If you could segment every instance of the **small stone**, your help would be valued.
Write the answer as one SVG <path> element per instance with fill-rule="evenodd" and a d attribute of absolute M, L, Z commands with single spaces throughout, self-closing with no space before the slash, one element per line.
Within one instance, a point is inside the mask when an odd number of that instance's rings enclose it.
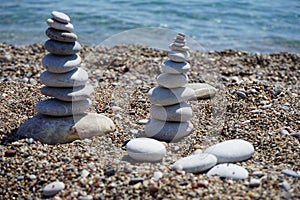
<path fill-rule="evenodd" d="M 133 129 L 128 132 L 131 134 L 136 135 L 140 132 L 136 129 Z"/>
<path fill-rule="evenodd" d="M 288 131 L 284 129 L 283 129 L 279 131 L 281 132 L 280 133 L 283 135 L 290 135 Z"/>
<path fill-rule="evenodd" d="M 81 50 L 81 46 L 77 41 L 73 42 L 66 43 L 64 42 L 57 41 L 50 39 L 51 40 L 47 40 L 44 45 L 45 49 L 51 53 L 58 55 L 72 55 L 77 53 Z"/>
<path fill-rule="evenodd" d="M 194 90 L 195 94 L 195 99 L 202 99 L 213 98 L 215 95 L 217 91 L 218 90 L 214 87 L 206 83 L 190 83 L 186 86 Z"/>
<path fill-rule="evenodd" d="M 252 174 L 252 176 L 263 177 L 265 175 L 264 172 L 260 171 L 254 171 Z"/>
<path fill-rule="evenodd" d="M 251 177 L 249 184 L 250 187 L 256 187 L 260 185 L 260 179 L 252 178 Z"/>
<path fill-rule="evenodd" d="M 287 191 L 291 189 L 291 187 L 289 183 L 285 180 L 281 183 L 281 184 L 283 188 Z"/>
<path fill-rule="evenodd" d="M 161 141 L 170 142 L 176 142 L 183 138 L 183 137 L 187 136 L 192 132 L 193 128 L 193 124 L 190 122 L 167 122 L 159 120 L 152 118 L 146 125 L 144 130 L 147 137 L 150 137 Z"/>
<path fill-rule="evenodd" d="M 247 96 L 244 92 L 240 91 L 236 91 L 236 93 L 238 96 L 239 97 L 244 99 L 248 97 Z"/>
<path fill-rule="evenodd" d="M 180 63 L 176 62 L 171 61 L 173 60 L 168 60 L 164 62 L 163 62 L 161 66 L 161 69 L 163 73 L 179 74 L 183 73 L 187 73 L 190 69 L 191 68 L 189 63 L 187 62 L 182 62 Z"/>
<path fill-rule="evenodd" d="M 185 172 L 197 173 L 202 172 L 216 165 L 217 161 L 217 158 L 213 155 L 205 153 L 200 153 L 202 154 L 191 155 L 180 159 L 174 163 L 173 168 L 173 169 L 177 169 L 178 167 L 176 166 L 181 166 L 182 170 L 187 171 Z"/>
<path fill-rule="evenodd" d="M 198 149 L 194 151 L 193 154 L 194 155 L 200 154 L 204 152 L 200 149 Z"/>
<path fill-rule="evenodd" d="M 74 33 L 63 31 L 51 28 L 48 28 L 45 32 L 46 35 L 51 39 L 62 42 L 73 42 L 77 41 L 77 35 Z"/>
<path fill-rule="evenodd" d="M 34 139 L 32 138 L 26 138 L 26 142 L 29 144 L 33 144 L 34 143 Z"/>
<path fill-rule="evenodd" d="M 84 70 L 80 68 L 76 68 L 70 72 L 58 74 L 49 72 L 50 71 L 45 71 L 40 75 L 40 79 L 41 83 L 47 86 L 52 87 L 76 87 L 85 85 L 88 80 L 88 73 Z"/>
<path fill-rule="evenodd" d="M 281 173 L 289 176 L 298 177 L 299 179 L 300 175 L 300 174 L 295 171 L 294 171 L 290 169 L 285 169 L 281 171 Z"/>
<path fill-rule="evenodd" d="M 24 176 L 20 175 L 22 176 L 18 176 L 17 179 L 17 181 L 20 181 L 24 179 Z"/>
<path fill-rule="evenodd" d="M 61 56 L 50 53 L 44 56 L 42 60 L 42 64 L 49 72 L 56 73 L 65 73 L 73 70 L 80 65 L 81 61 L 81 57 L 77 54 L 75 54 L 67 56 Z"/>
<path fill-rule="evenodd" d="M 182 46 L 183 45 L 179 46 L 178 44 L 173 43 L 169 45 L 169 48 L 173 51 L 184 51 L 182 52 L 187 51 L 191 50 L 190 49 L 189 47 L 184 45 Z"/>
<path fill-rule="evenodd" d="M 151 91 L 148 92 L 148 96 L 152 105 L 153 104 L 164 106 L 173 105 L 179 103 L 184 102 L 194 97 L 195 95 L 194 90 L 190 88 L 182 87 L 170 89 L 160 87 L 156 87 L 149 90 Z"/>
<path fill-rule="evenodd" d="M 7 157 L 14 157 L 17 153 L 17 151 L 13 149 L 10 149 L 6 151 L 5 152 L 4 156 Z"/>
<path fill-rule="evenodd" d="M 62 23 L 51 18 L 48 18 L 50 19 L 46 19 L 48 20 L 46 21 L 49 27 L 50 26 L 52 28 L 59 30 L 72 32 L 74 30 L 74 26 L 70 23 Z"/>
<path fill-rule="evenodd" d="M 192 110 L 190 106 L 187 103 L 183 102 L 182 103 L 169 106 L 163 106 L 155 105 L 151 105 L 150 110 L 150 114 L 152 118 L 164 121 L 168 121 L 179 122 L 189 121 L 192 117 Z"/>
<path fill-rule="evenodd" d="M 185 86 L 188 82 L 188 78 L 186 74 L 178 74 L 162 73 L 156 79 L 159 86 L 167 88 L 174 88 L 181 87 Z"/>
<path fill-rule="evenodd" d="M 56 11 L 52 11 L 51 14 L 54 19 L 60 22 L 65 23 L 69 23 L 70 21 L 70 17 L 64 13 Z"/>
<path fill-rule="evenodd" d="M 291 133 L 290 136 L 292 136 L 298 139 L 300 139 L 300 131 L 299 131 L 295 133 Z"/>
<path fill-rule="evenodd" d="M 85 169 L 84 168 L 81 172 L 81 176 L 85 178 L 90 174 L 89 171 L 88 171 Z"/>
<path fill-rule="evenodd" d="M 35 107 L 36 111 L 40 114 L 48 115 L 53 116 L 66 116 L 84 113 L 92 104 L 91 100 L 90 99 L 80 100 L 82 101 L 67 102 L 56 99 L 52 98 L 54 99 L 49 99 L 42 101 L 38 102 Z"/>
<path fill-rule="evenodd" d="M 157 181 L 158 180 L 163 177 L 163 173 L 159 171 L 155 171 L 153 174 L 153 179 Z"/>
<path fill-rule="evenodd" d="M 235 180 L 242 179 L 246 179 L 248 176 L 248 171 L 242 167 L 235 164 L 227 163 L 223 163 L 225 164 L 220 164 L 214 167 L 207 172 L 208 177 L 209 176 L 212 176 L 217 175 L 223 178 L 230 178 Z"/>
<path fill-rule="evenodd" d="M 149 120 L 150 119 L 140 119 L 138 122 L 138 124 L 147 124 Z"/>
<path fill-rule="evenodd" d="M 93 196 L 89 195 L 85 196 L 79 196 L 79 200 L 93 200 Z"/>
<path fill-rule="evenodd" d="M 143 183 L 144 179 L 145 178 L 139 177 L 134 178 L 130 179 L 129 184 L 130 185 L 134 185 L 139 183 Z"/>
<path fill-rule="evenodd" d="M 169 59 L 175 62 L 184 62 L 188 60 L 189 58 L 189 53 L 185 51 L 169 51 L 168 54 Z"/>
<path fill-rule="evenodd" d="M 37 177 L 34 175 L 30 175 L 27 177 L 31 180 L 35 180 Z"/>
<path fill-rule="evenodd" d="M 206 149 L 206 150 L 203 152 L 212 154 L 216 156 L 218 160 L 218 163 L 235 162 L 246 160 L 251 157 L 254 153 L 254 148 L 252 144 L 244 140 L 240 139 L 234 139 L 232 140 L 228 140 L 214 145 Z"/>
<path fill-rule="evenodd" d="M 41 93 L 47 96 L 54 97 L 59 100 L 72 102 L 84 100 L 90 98 L 90 97 L 94 91 L 93 87 L 89 84 L 84 85 L 86 86 L 82 86 L 71 88 L 65 88 L 51 87 L 45 86 L 41 88 Z"/>
<path fill-rule="evenodd" d="M 47 185 L 43 188 L 43 195 L 49 197 L 47 196 L 52 196 L 56 194 L 65 188 L 65 184 L 64 183 L 59 181 L 54 181 L 56 182 L 53 182 Z"/>
<path fill-rule="evenodd" d="M 160 142 L 156 140 L 149 138 L 137 138 L 130 140 L 126 145 L 126 149 L 129 156 L 135 160 L 140 161 L 150 161 L 148 162 L 158 161 L 162 159 L 166 154 L 166 149 L 164 145 Z"/>
<path fill-rule="evenodd" d="M 109 177 L 112 176 L 114 176 L 116 171 L 114 170 L 116 169 L 109 168 L 108 170 L 107 168 L 104 174 Z"/>

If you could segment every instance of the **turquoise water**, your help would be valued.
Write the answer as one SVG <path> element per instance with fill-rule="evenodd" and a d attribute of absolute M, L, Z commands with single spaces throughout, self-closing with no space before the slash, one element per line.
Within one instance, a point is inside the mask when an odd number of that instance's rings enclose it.
<path fill-rule="evenodd" d="M 274 0 L 270 1 L 262 0 L 188 0 L 184 1 L 164 0 L 133 1 L 127 0 L 112 0 L 108 1 L 100 0 L 86 0 L 82 1 L 64 0 L 55 0 L 51 1 L 39 0 L 12 0 L 8 1 L 0 0 L 0 42 L 5 42 L 20 45 L 27 44 L 31 44 L 35 42 L 42 42 L 46 40 L 44 32 L 47 27 L 45 20 L 50 17 L 51 10 L 57 10 L 67 13 L 70 17 L 75 27 L 75 31 L 79 37 L 80 43 L 88 45 L 96 45 L 113 35 L 131 29 L 149 27 L 160 27 L 184 33 L 197 41 L 207 50 L 237 49 L 252 52 L 276 52 L 281 51 L 300 52 L 300 0 Z M 159 34 L 156 38 L 160 39 Z"/>

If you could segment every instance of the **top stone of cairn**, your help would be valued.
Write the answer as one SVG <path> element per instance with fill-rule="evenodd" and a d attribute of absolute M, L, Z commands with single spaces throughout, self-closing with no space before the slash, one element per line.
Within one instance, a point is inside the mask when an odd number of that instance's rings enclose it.
<path fill-rule="evenodd" d="M 53 19 L 62 23 L 69 23 L 70 21 L 70 17 L 67 15 L 61 12 L 56 11 L 52 11 L 51 14 Z"/>

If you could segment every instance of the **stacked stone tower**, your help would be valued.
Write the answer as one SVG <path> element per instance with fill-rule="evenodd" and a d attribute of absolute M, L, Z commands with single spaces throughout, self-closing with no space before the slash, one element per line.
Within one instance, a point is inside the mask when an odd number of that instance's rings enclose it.
<path fill-rule="evenodd" d="M 151 103 L 150 112 L 151 118 L 145 127 L 145 133 L 147 137 L 151 137 L 158 140 L 169 142 L 175 142 L 190 134 L 193 128 L 193 124 L 189 121 L 192 117 L 192 108 L 184 101 L 186 101 L 194 97 L 194 90 L 186 86 L 188 82 L 188 77 L 186 74 L 190 69 L 190 64 L 187 62 L 189 58 L 189 49 L 186 45 L 185 35 L 180 33 L 175 38 L 173 43 L 168 47 L 172 50 L 168 52 L 169 59 L 162 63 L 161 68 L 163 73 L 158 76 L 156 80 L 159 86 L 151 89 L 148 94 Z"/>

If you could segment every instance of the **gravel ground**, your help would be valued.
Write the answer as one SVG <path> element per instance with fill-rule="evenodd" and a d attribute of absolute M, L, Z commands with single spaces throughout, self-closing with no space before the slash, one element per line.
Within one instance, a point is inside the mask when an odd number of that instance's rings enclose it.
<path fill-rule="evenodd" d="M 300 199 L 299 178 L 282 174 L 281 170 L 290 169 L 300 173 L 299 137 L 300 131 L 300 54 L 278 53 L 268 55 L 250 54 L 234 50 L 227 50 L 220 52 L 193 52 L 191 61 L 192 71 L 188 74 L 191 82 L 208 82 L 220 90 L 214 99 L 190 101 L 194 114 L 193 123 L 195 127 L 193 134 L 179 143 L 165 144 L 169 153 L 160 163 L 136 163 L 128 157 L 124 146 L 129 139 L 143 135 L 144 120 L 150 117 L 148 110 L 150 103 L 147 97 L 148 90 L 155 86 L 155 77 L 160 73 L 159 64 L 166 59 L 167 52 L 137 45 L 113 47 L 109 49 L 102 47 L 84 47 L 80 54 L 83 60 L 82 67 L 88 71 L 91 83 L 95 89 L 91 111 L 103 114 L 113 119 L 117 127 L 116 131 L 105 136 L 75 141 L 69 144 L 47 145 L 28 139 L 15 140 L 14 134 L 20 125 L 35 114 L 34 106 L 38 101 L 47 98 L 40 93 L 39 74 L 44 70 L 40 62 L 46 52 L 41 43 L 28 46 L 14 46 L 1 43 L 0 48 L 0 138 L 1 142 L 0 149 L 0 199 L 36 199 L 47 198 L 42 196 L 42 187 L 55 180 L 64 181 L 65 189 L 55 195 L 54 199 L 137 199 Z M 252 158 L 239 164 L 248 170 L 250 174 L 248 179 L 235 181 L 216 177 L 208 177 L 204 174 L 195 174 L 172 170 L 171 166 L 177 159 L 190 154 L 197 149 L 204 149 L 212 144 L 234 138 L 244 139 L 254 144 L 255 152 Z M 153 179 L 153 172 L 162 171 L 163 177 L 158 180 Z M 251 184 L 254 178 L 259 180 L 259 184 Z"/>

